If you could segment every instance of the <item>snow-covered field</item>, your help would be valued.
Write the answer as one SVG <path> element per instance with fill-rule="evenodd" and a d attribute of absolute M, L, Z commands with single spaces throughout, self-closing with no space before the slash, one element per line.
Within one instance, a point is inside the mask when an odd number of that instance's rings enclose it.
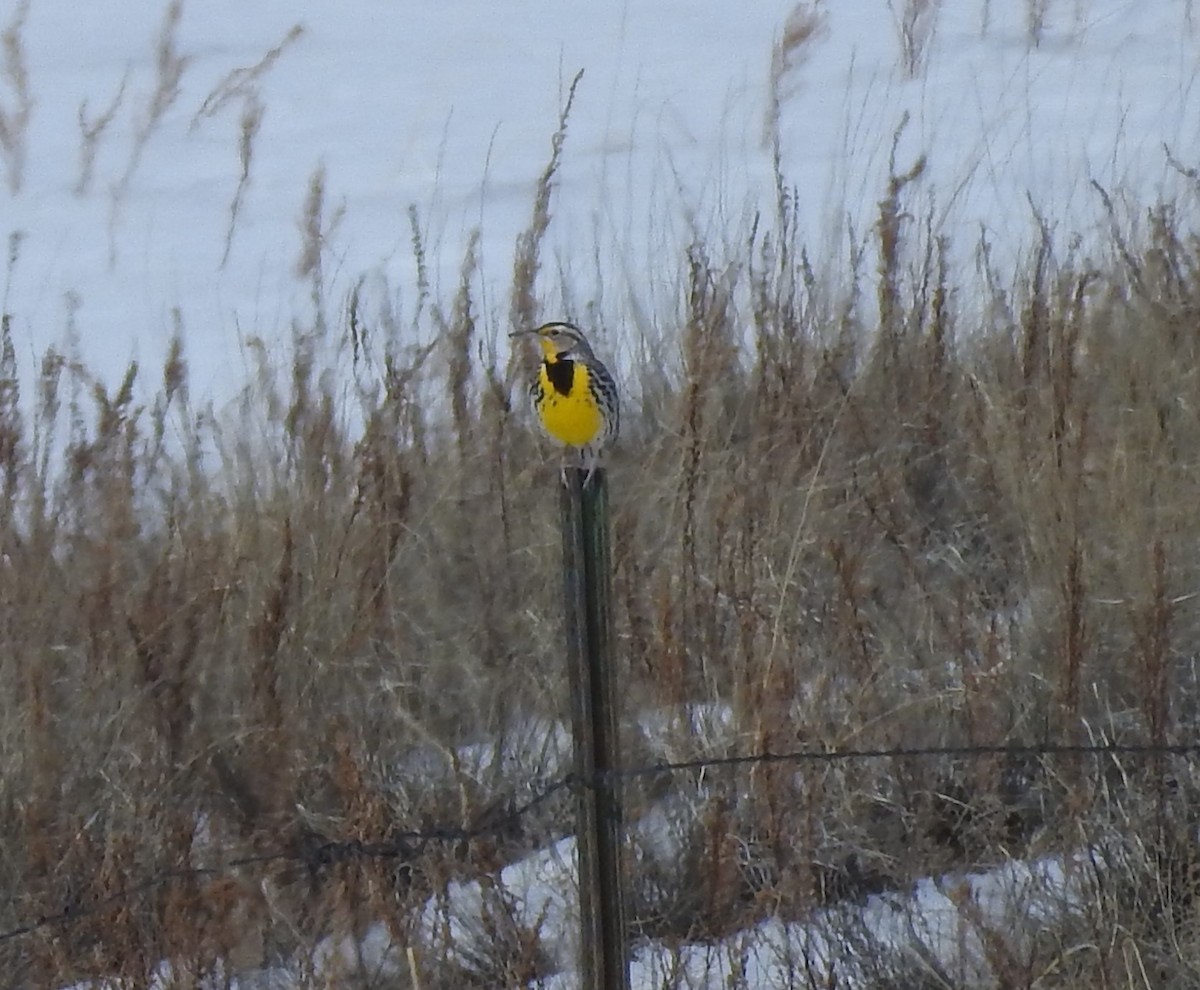
<path fill-rule="evenodd" d="M 376 302 L 412 316 L 417 295 L 410 206 L 428 251 L 433 299 L 447 301 L 473 229 L 481 232 L 477 293 L 485 319 L 504 330 L 513 243 L 528 221 L 532 196 L 570 80 L 582 69 L 548 236 L 556 258 L 543 276 L 543 313 L 592 310 L 611 330 L 631 318 L 630 297 L 647 313 L 674 285 L 657 283 L 653 261 L 699 234 L 710 243 L 741 239 L 755 210 L 773 210 L 771 111 L 775 93 L 783 175 L 798 192 L 802 240 L 827 268 L 845 262 L 847 230 L 862 238 L 885 191 L 894 134 L 908 116 L 894 155 L 899 172 L 926 154 L 929 168 L 906 201 L 969 251 L 984 231 L 1001 253 L 1018 254 L 1029 241 L 1035 207 L 1064 241 L 1103 222 L 1094 179 L 1137 212 L 1156 198 L 1189 192 L 1189 182 L 1168 164 L 1164 146 L 1186 167 L 1200 159 L 1195 27 L 1189 2 L 970 0 L 954 4 L 861 0 L 799 5 L 820 24 L 814 38 L 794 48 L 780 43 L 796 20 L 790 0 L 734 8 L 722 3 L 490 3 L 300 2 L 277 4 L 135 2 L 76 5 L 57 0 L 10 4 L 0 105 L 8 138 L 0 162 L 4 230 L 18 257 L 6 276 L 4 301 L 23 371 L 30 374 L 42 351 L 75 335 L 85 362 L 111 384 L 136 357 L 147 387 L 155 387 L 168 339 L 180 325 L 190 362 L 193 398 L 229 399 L 251 374 L 243 345 L 255 336 L 273 344 L 313 318 L 312 278 L 299 276 L 303 218 L 315 176 L 322 176 L 320 273 L 326 306 L 336 309 L 359 279 Z M 906 27 L 906 10 L 927 9 Z M 559 270 L 571 276 L 565 302 Z"/>

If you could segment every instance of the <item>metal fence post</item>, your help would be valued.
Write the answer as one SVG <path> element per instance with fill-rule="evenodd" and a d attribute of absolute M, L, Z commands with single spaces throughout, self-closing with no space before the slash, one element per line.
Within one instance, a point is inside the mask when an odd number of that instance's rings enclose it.
<path fill-rule="evenodd" d="M 604 469 L 597 469 L 585 486 L 583 469 L 566 469 L 561 500 L 566 627 L 574 739 L 575 772 L 578 779 L 577 840 L 581 922 L 582 990 L 627 990 L 629 985 L 627 940 L 621 888 L 622 817 L 619 796 L 608 772 L 619 769 L 619 735 L 614 664 L 612 658 L 611 562 L 608 542 L 607 487 Z"/>

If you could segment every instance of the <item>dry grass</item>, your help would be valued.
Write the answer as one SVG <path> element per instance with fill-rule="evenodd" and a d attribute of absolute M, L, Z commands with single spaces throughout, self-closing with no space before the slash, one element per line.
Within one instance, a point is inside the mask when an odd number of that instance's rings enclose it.
<path fill-rule="evenodd" d="M 127 160 L 121 175 L 111 188 L 109 216 L 109 259 L 115 259 L 117 251 L 116 234 L 132 181 L 139 168 L 149 142 L 162 125 L 168 112 L 179 98 L 182 79 L 192 62 L 192 56 L 179 52 L 178 34 L 183 12 L 183 0 L 170 0 L 164 11 L 163 20 L 156 38 L 154 56 L 155 76 L 152 88 L 143 97 L 137 112 L 137 121 Z M 105 115 L 100 116 L 100 132 L 93 133 L 93 125 L 84 124 L 81 110 L 82 157 L 83 161 L 79 187 L 85 189 L 91 178 L 96 144 L 106 125 Z M 125 88 L 123 84 L 110 109 L 114 114 Z"/>
<path fill-rule="evenodd" d="M 77 118 L 80 131 L 79 174 L 73 191 L 78 196 L 84 196 L 91 188 L 96 168 L 96 158 L 100 144 L 121 107 L 126 93 L 128 81 L 128 70 L 126 70 L 114 96 L 105 108 L 94 115 L 89 113 L 88 101 L 84 99 L 79 108 Z"/>
<path fill-rule="evenodd" d="M 927 53 L 935 32 L 939 8 L 938 0 L 904 0 L 899 10 L 893 0 L 889 0 L 888 7 L 892 17 L 900 47 L 900 62 L 903 73 L 907 78 L 916 78 L 927 63 Z M 985 3 L 985 21 L 987 16 Z"/>
<path fill-rule="evenodd" d="M 0 49 L 3 53 L 0 74 L 8 91 L 8 97 L 0 107 L 0 150 L 7 172 L 7 183 L 10 193 L 17 194 L 23 185 L 27 154 L 27 135 L 34 106 L 24 44 L 24 31 L 30 5 L 29 0 L 21 0 L 13 8 L 11 16 L 0 37 Z"/>
<path fill-rule="evenodd" d="M 307 957 L 322 939 L 383 929 L 396 947 L 409 944 L 414 913 L 455 879 L 486 876 L 570 829 L 567 796 L 515 821 L 503 812 L 558 772 L 554 746 L 529 730 L 564 713 L 554 461 L 519 417 L 523 375 L 503 363 L 505 331 L 476 306 L 474 241 L 453 300 L 431 301 L 424 283 L 413 328 L 365 325 L 357 303 L 326 300 L 321 257 L 331 217 L 317 172 L 304 213 L 299 273 L 313 284 L 313 325 L 297 328 L 289 362 L 265 361 L 237 423 L 213 423 L 191 408 L 184 349 L 173 349 L 156 396 L 140 402 L 135 369 L 110 393 L 68 354 L 47 353 L 32 402 L 22 407 L 6 316 L 0 353 L 0 754 L 0 880 L 0 968 L 18 984 L 48 986 L 111 975 L 140 986 L 162 958 L 189 978 Z M 729 256 L 695 242 L 670 259 L 681 300 L 660 364 L 628 370 L 625 443 L 611 470 L 617 626 L 632 759 L 771 750 L 1098 741 L 1172 743 L 1196 738 L 1196 587 L 1200 246 L 1170 209 L 1156 209 L 1144 238 L 1119 234 L 1093 258 L 1062 257 L 1042 225 L 1026 269 L 999 273 L 981 244 L 979 276 L 953 268 L 948 244 L 907 222 L 904 195 L 921 162 L 888 181 L 869 261 L 848 258 L 854 284 L 834 296 L 789 236 L 788 200 Z M 628 789 L 631 821 L 668 807 L 680 838 L 679 857 L 643 857 L 629 884 L 637 931 L 672 944 L 726 936 L 768 916 L 789 919 L 1007 859 L 1098 848 L 1107 857 L 1088 908 L 1017 943 L 984 931 L 986 961 L 1008 986 L 1164 986 L 1194 983 L 1195 775 L 1182 760 L 994 757 L 771 766 L 641 781 Z M 491 885 L 485 903 L 493 952 L 466 961 L 417 950 L 423 985 L 519 985 L 551 969 L 535 928 L 515 922 L 508 893 Z M 570 96 L 514 267 L 511 318 L 529 320 Z M 961 975 L 874 953 L 867 932 L 846 935 L 877 967 L 871 986 L 960 986 Z M 634 721 L 701 701 L 728 712 L 718 741 L 684 725 L 638 742 Z M 345 959 L 345 986 L 410 986 L 408 962 L 399 955 L 382 977 L 366 959 Z M 351 355 L 349 377 L 321 363 L 330 350 Z M 491 745 L 518 756 L 476 760 L 467 744 Z M 436 825 L 448 841 L 424 843 L 404 834 Z M 424 271 L 422 232 L 413 214 L 413 248 Z"/>

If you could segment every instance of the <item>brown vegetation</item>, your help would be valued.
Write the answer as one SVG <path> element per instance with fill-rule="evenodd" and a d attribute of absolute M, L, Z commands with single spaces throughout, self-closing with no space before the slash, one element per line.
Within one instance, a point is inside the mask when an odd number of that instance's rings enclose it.
<path fill-rule="evenodd" d="M 31 395 L 21 396 L 6 314 L 0 368 L 0 743 L 6 773 L 0 779 L 0 968 L 12 985 L 53 986 L 91 977 L 121 977 L 136 987 L 166 958 L 180 980 L 310 958 L 323 938 L 383 930 L 397 946 L 410 944 L 415 914 L 453 879 L 484 878 L 491 953 L 468 964 L 416 947 L 414 967 L 428 986 L 520 985 L 549 967 L 534 930 L 515 924 L 497 870 L 571 830 L 566 790 L 523 815 L 507 815 L 563 772 L 560 751 L 520 736 L 564 713 L 555 482 L 558 468 L 523 414 L 524 369 L 472 297 L 477 243 L 469 243 L 456 298 L 422 303 L 412 335 L 365 323 L 356 297 L 336 316 L 323 283 L 324 185 L 314 173 L 298 272 L 313 284 L 314 325 L 297 329 L 289 361 L 266 359 L 235 420 L 200 416 L 190 400 L 184 347 L 173 348 L 156 395 L 141 400 L 136 367 L 111 391 L 67 354 L 47 352 Z M 922 161 L 889 177 L 871 242 L 846 260 L 847 288 L 824 284 L 793 237 L 792 198 L 778 176 L 778 209 L 727 255 L 699 241 L 660 261 L 682 301 L 654 348 L 616 317 L 594 329 L 598 350 L 655 355 L 624 370 L 625 434 L 610 467 L 617 622 L 632 762 L 729 753 L 1091 743 L 1171 745 L 1197 738 L 1197 453 L 1200 449 L 1200 244 L 1168 207 L 1152 210 L 1147 234 L 1063 256 L 1042 224 L 1022 270 L 1001 273 L 981 243 L 977 277 L 954 262 L 953 243 L 912 223 L 903 198 Z M 1084 909 L 1022 941 L 984 937 L 988 965 L 1006 987 L 1185 986 L 1195 983 L 1196 776 L 1177 756 L 981 756 L 767 764 L 639 778 L 628 785 L 630 819 L 670 806 L 682 855 L 639 858 L 628 881 L 636 931 L 672 944 L 723 937 L 770 916 L 802 920 L 815 910 L 1014 858 L 1097 849 L 1096 895 Z M 515 262 L 511 318 L 537 316 L 539 252 L 566 127 L 565 112 Z M 708 703 L 727 713 L 717 741 L 681 717 L 668 732 L 635 739 L 639 717 Z M 880 959 L 877 986 L 956 986 L 956 976 Z M 348 955 L 343 985 L 410 986 L 409 963 L 381 974 Z M 781 41 L 778 77 L 817 20 Z M 342 378 L 321 362 L 330 349 L 350 357 Z M 427 270 L 416 214 L 411 218 L 419 272 Z M 471 762 L 468 743 L 502 755 Z"/>

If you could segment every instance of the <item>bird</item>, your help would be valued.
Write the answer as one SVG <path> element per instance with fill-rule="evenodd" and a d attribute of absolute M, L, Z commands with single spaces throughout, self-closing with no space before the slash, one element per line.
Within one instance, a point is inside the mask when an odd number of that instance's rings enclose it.
<path fill-rule="evenodd" d="M 583 331 L 573 323 L 554 321 L 534 328 L 515 331 L 509 337 L 535 336 L 539 345 L 542 359 L 529 390 L 532 406 L 545 432 L 563 444 L 578 451 L 581 465 L 587 472 L 584 479 L 585 486 L 590 482 L 598 465 L 601 451 L 615 443 L 619 432 L 619 400 L 616 382 L 607 368 L 595 355 Z M 565 484 L 566 470 L 564 465 L 563 478 Z"/>

